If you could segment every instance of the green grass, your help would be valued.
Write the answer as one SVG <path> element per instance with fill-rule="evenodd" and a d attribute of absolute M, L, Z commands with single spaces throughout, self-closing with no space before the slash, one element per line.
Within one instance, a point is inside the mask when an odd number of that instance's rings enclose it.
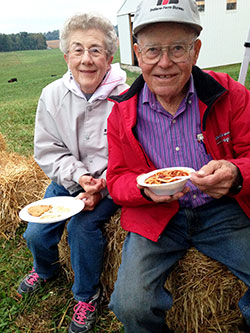
<path fill-rule="evenodd" d="M 58 279 L 45 286 L 42 291 L 32 297 L 26 297 L 19 299 L 16 294 L 16 288 L 21 277 L 30 269 L 32 260 L 29 252 L 22 237 L 25 225 L 18 229 L 15 239 L 0 238 L 0 332 L 12 332 L 16 333 L 23 332 L 34 332 L 39 333 L 56 332 L 60 333 L 67 332 L 67 328 L 70 322 L 70 317 L 68 309 L 73 303 L 72 296 L 70 291 L 71 286 L 63 273 Z M 33 133 L 36 107 L 42 88 L 65 73 L 67 67 L 62 54 L 59 50 L 43 50 L 41 51 L 24 51 L 5 53 L 0 53 L 0 133 L 5 134 L 9 152 L 17 152 L 27 156 L 33 154 Z M 121 332 L 114 319 L 110 317 L 105 306 L 104 313 L 97 323 L 96 332 L 105 333 Z M 237 81 L 240 68 L 240 64 L 231 66 L 219 67 L 213 70 L 226 72 Z M 130 85 L 139 74 L 126 71 L 128 76 L 127 81 Z M 250 74 L 248 74 L 246 85 L 250 90 Z M 9 79 L 16 77 L 19 81 L 12 83 L 8 83 Z M 115 56 L 114 62 L 120 61 L 118 52 Z"/>
<path fill-rule="evenodd" d="M 33 136 L 34 122 L 37 102 L 42 89 L 46 85 L 62 75 L 66 70 L 66 65 L 61 52 L 58 50 L 42 50 L 40 51 L 22 51 L 16 52 L 0 53 L 0 105 L 1 127 L 1 133 L 7 136 L 7 141 L 9 145 L 9 149 L 16 152 L 27 155 L 31 154 L 33 149 Z M 8 83 L 10 78 L 17 78 L 18 82 Z"/>
<path fill-rule="evenodd" d="M 230 65 L 217 67 L 211 68 L 213 71 L 218 72 L 223 72 L 229 74 L 234 80 L 238 81 L 238 79 L 240 71 L 241 64 L 233 64 L 235 65 Z M 248 74 L 246 78 L 245 85 L 249 90 L 250 88 L 250 75 L 248 70 Z"/>

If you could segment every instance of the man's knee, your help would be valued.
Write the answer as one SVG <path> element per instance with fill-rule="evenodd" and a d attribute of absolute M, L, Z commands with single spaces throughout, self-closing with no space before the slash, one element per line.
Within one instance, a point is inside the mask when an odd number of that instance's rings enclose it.
<path fill-rule="evenodd" d="M 120 321 L 125 322 L 129 320 L 133 320 L 135 317 L 139 321 L 144 318 L 148 315 L 148 307 L 150 302 L 145 302 L 145 299 L 147 299 L 147 295 L 144 295 L 143 290 L 139 288 L 127 287 L 123 286 L 123 288 L 116 288 L 111 296 L 109 307 L 116 315 Z"/>

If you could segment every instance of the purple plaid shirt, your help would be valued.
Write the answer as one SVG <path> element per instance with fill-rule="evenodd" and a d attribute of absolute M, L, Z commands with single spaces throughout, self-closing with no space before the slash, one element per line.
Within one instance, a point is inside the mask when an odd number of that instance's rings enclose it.
<path fill-rule="evenodd" d="M 191 76 L 188 93 L 181 103 L 175 115 L 173 116 L 165 110 L 157 100 L 155 96 L 149 89 L 146 82 L 139 95 L 138 101 L 136 133 L 138 139 L 147 154 L 157 169 L 166 167 L 179 166 L 191 167 L 198 170 L 212 159 L 206 152 L 204 145 L 199 139 L 201 132 L 200 116 L 197 96 L 195 90 L 192 76 Z M 199 191 L 189 180 L 187 184 L 190 187 L 191 191 L 179 200 L 181 207 L 196 207 L 204 204 L 214 199 Z"/>

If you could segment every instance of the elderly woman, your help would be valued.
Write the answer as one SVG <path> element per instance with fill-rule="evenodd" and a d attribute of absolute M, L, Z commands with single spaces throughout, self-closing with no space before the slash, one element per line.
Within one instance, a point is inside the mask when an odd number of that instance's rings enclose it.
<path fill-rule="evenodd" d="M 81 14 L 71 17 L 65 24 L 60 35 L 60 48 L 64 54 L 64 58 L 68 66 L 68 70 L 64 76 L 44 88 L 38 104 L 35 127 L 34 150 L 35 158 L 37 162 L 51 180 L 45 194 L 45 198 L 57 196 L 78 196 L 86 202 L 83 210 L 71 218 L 67 226 L 68 234 L 68 240 L 71 251 L 71 262 L 74 273 L 74 280 L 72 291 L 75 299 L 78 303 L 74 308 L 74 313 L 70 327 L 68 332 L 89 332 L 95 324 L 97 309 L 102 298 L 102 287 L 99 280 L 102 269 L 103 255 L 105 240 L 102 233 L 103 226 L 115 212 L 117 207 L 109 196 L 106 186 L 106 172 L 108 155 L 107 144 L 107 118 L 110 113 L 113 103 L 106 99 L 111 95 L 117 95 L 127 89 L 125 72 L 121 70 L 118 64 L 111 65 L 113 56 L 117 49 L 117 36 L 110 21 L 98 15 Z M 33 256 L 33 269 L 21 282 L 17 290 L 20 295 L 33 293 L 39 290 L 40 286 L 48 280 L 57 276 L 59 268 L 57 245 L 61 238 L 66 221 L 49 224 L 29 223 L 24 235 L 28 246 Z"/>

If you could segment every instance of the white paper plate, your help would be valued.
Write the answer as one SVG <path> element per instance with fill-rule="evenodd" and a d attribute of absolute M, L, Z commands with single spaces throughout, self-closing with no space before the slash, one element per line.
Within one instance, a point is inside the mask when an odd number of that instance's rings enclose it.
<path fill-rule="evenodd" d="M 28 222 L 41 223 L 53 223 L 65 220 L 80 212 L 84 207 L 84 201 L 68 196 L 60 196 L 56 197 L 52 197 L 40 200 L 29 204 L 22 209 L 19 213 L 19 217 L 23 220 Z M 43 214 L 39 217 L 32 216 L 28 212 L 28 208 L 32 206 L 36 206 L 37 205 L 52 205 L 52 210 Z"/>

